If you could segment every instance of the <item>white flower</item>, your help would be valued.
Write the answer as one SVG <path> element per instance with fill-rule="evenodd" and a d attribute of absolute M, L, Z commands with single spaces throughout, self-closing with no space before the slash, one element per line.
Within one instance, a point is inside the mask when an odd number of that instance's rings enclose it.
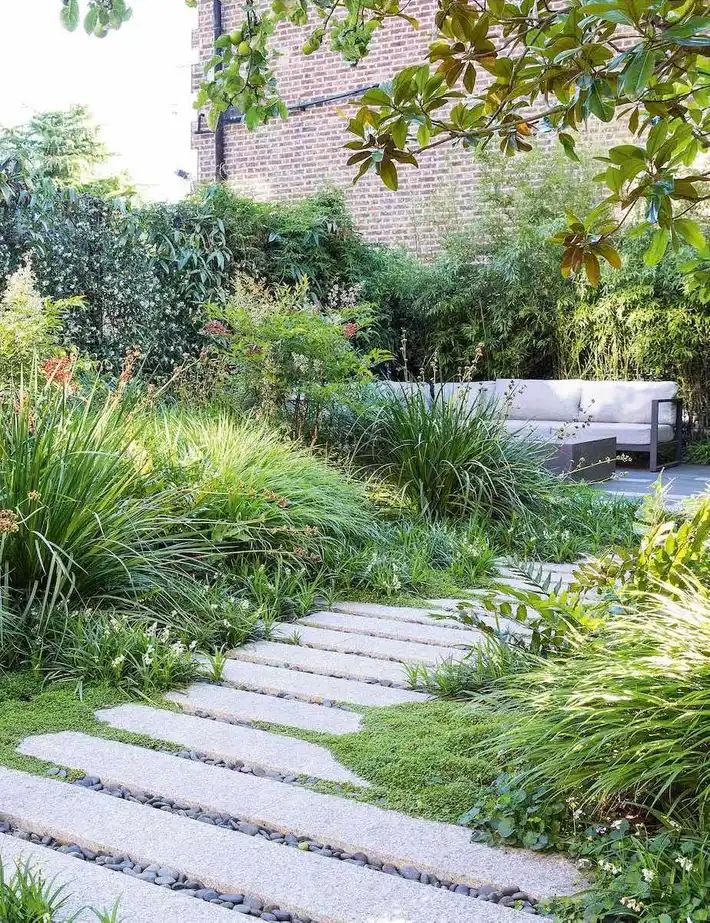
<path fill-rule="evenodd" d="M 644 909 L 644 905 L 639 901 L 631 897 L 622 897 L 620 900 L 621 904 L 636 912 L 640 912 Z"/>
<path fill-rule="evenodd" d="M 647 883 L 649 883 L 655 879 L 656 875 L 655 871 L 651 869 L 645 868 L 642 871 L 642 876 Z"/>
<path fill-rule="evenodd" d="M 680 867 L 683 871 L 688 872 L 692 871 L 693 867 L 693 862 L 690 858 L 683 856 L 676 856 L 675 861 Z"/>
<path fill-rule="evenodd" d="M 111 663 L 112 667 L 116 668 L 120 666 L 124 663 L 125 659 L 125 654 L 120 654 L 115 657 Z"/>

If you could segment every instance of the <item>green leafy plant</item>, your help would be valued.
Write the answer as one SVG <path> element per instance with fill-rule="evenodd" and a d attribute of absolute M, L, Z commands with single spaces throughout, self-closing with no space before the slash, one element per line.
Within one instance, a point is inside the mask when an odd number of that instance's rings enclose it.
<path fill-rule="evenodd" d="M 266 425 L 249 419 L 239 419 L 225 411 L 210 412 L 176 409 L 157 416 L 152 425 L 151 442 L 158 475 L 173 487 L 190 491 L 190 502 L 201 508 L 214 525 L 215 538 L 228 539 L 244 549 L 289 552 L 294 563 L 318 564 L 329 542 L 352 536 L 366 536 L 373 526 L 373 517 L 362 485 L 322 458 Z"/>
<path fill-rule="evenodd" d="M 228 658 L 227 652 L 223 650 L 218 650 L 208 655 L 206 662 L 208 666 L 207 675 L 213 682 L 218 683 L 222 681 L 224 675 L 224 671 Z"/>
<path fill-rule="evenodd" d="M 706 465 L 710 465 L 710 440 L 703 440 L 689 444 L 686 449 L 685 459 L 689 464 Z"/>
<path fill-rule="evenodd" d="M 46 881 L 43 876 L 28 863 L 17 863 L 12 873 L 9 876 L 6 868 L 0 861 L 0 918 L 9 923 L 36 923 L 40 921 L 50 923 L 54 916 L 66 905 L 68 898 L 65 887 Z"/>
<path fill-rule="evenodd" d="M 0 304 L 0 381 L 7 385 L 19 380 L 20 375 L 30 373 L 33 365 L 39 361 L 48 359 L 59 352 L 59 339 L 62 313 L 71 306 L 77 307 L 80 299 L 73 299 L 57 302 L 42 298 L 38 292 L 36 280 L 32 272 L 31 265 L 27 262 L 8 279 Z"/>
<path fill-rule="evenodd" d="M 485 799 L 462 815 L 459 822 L 474 827 L 474 840 L 502 845 L 524 845 L 527 849 L 544 850 L 558 843 L 567 819 L 567 809 L 563 801 L 551 802 L 548 791 L 543 787 L 524 787 L 516 777 L 509 774 L 503 774 L 496 779 Z"/>
<path fill-rule="evenodd" d="M 707 920 L 710 897 L 710 872 L 707 861 L 708 843 L 707 834 L 670 829 L 651 834 L 640 828 L 633 829 L 625 818 L 609 827 L 593 828 L 585 832 L 585 843 L 579 847 L 583 863 L 590 864 L 595 874 L 592 887 L 574 899 L 554 902 L 555 918 L 568 923 L 582 919 L 618 920 L 641 919 L 646 923 L 672 923 L 676 920 Z"/>
<path fill-rule="evenodd" d="M 378 349 L 363 355 L 354 348 L 354 340 L 369 324 L 369 312 L 356 304 L 347 305 L 344 313 L 332 307 L 319 307 L 309 302 L 307 279 L 292 288 L 283 286 L 270 290 L 260 283 L 241 276 L 237 281 L 235 293 L 225 305 L 216 309 L 214 319 L 205 325 L 204 332 L 211 340 L 213 357 L 229 366 L 231 386 L 241 390 L 244 406 L 257 408 L 260 416 L 271 418 L 288 417 L 295 434 L 317 433 L 322 418 L 332 412 L 339 402 L 347 400 L 349 390 L 371 379 L 370 369 L 388 357 Z"/>
<path fill-rule="evenodd" d="M 88 910 L 96 919 L 98 923 L 119 923 L 119 905 L 117 901 L 112 910 L 102 910 L 87 908 L 68 915 L 65 908 L 71 896 L 66 886 L 47 881 L 44 875 L 29 862 L 17 861 L 11 875 L 0 860 L 0 918 L 6 923 L 51 923 L 60 916 L 67 923 L 72 923 L 83 916 L 83 910 Z"/>
<path fill-rule="evenodd" d="M 622 598 L 642 592 L 653 592 L 662 586 L 668 595 L 675 589 L 683 593 L 689 579 L 696 577 L 702 579 L 710 574 L 710 563 L 708 559 L 708 539 L 710 535 L 710 498 L 701 495 L 694 511 L 686 518 L 669 519 L 662 507 L 649 524 L 637 549 L 610 553 L 582 568 L 580 575 L 581 586 L 605 585 L 616 587 Z"/>
<path fill-rule="evenodd" d="M 531 660 L 524 648 L 492 635 L 481 638 L 473 636 L 468 640 L 473 649 L 461 659 L 449 659 L 433 667 L 422 664 L 405 665 L 409 683 L 412 688 L 422 688 L 432 695 L 447 698 L 467 698 L 476 693 L 484 692 L 509 675 L 530 667 Z"/>
<path fill-rule="evenodd" d="M 24 656 L 16 650 L 18 638 L 36 644 L 38 630 L 57 607 L 96 604 L 138 603 L 147 596 L 162 592 L 169 595 L 176 582 L 189 580 L 210 562 L 216 550 L 193 520 L 194 508 L 186 510 L 183 491 L 162 485 L 150 471 L 149 457 L 139 444 L 142 423 L 133 405 L 118 392 L 104 397 L 97 388 L 88 394 L 75 393 L 72 361 L 59 359 L 43 369 L 49 380 L 43 385 L 37 372 L 13 398 L 0 404 L 0 558 L 2 565 L 0 637 L 5 656 Z"/>

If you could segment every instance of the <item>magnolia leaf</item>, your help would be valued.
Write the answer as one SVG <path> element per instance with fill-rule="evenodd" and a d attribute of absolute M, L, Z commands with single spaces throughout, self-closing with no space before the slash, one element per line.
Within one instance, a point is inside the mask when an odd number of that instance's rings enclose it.
<path fill-rule="evenodd" d="M 622 264 L 621 256 L 617 250 L 610 244 L 604 242 L 597 244 L 595 250 L 601 256 L 615 269 L 620 269 Z"/>
<path fill-rule="evenodd" d="M 647 266 L 652 266 L 657 264 L 662 258 L 665 253 L 670 237 L 669 231 L 665 228 L 657 228 L 652 235 L 650 244 L 648 249 L 644 255 L 644 261 Z"/>
<path fill-rule="evenodd" d="M 378 87 L 374 87 L 367 90 L 361 98 L 361 102 L 368 105 L 379 106 L 391 106 L 392 101 L 389 95 L 382 89 Z"/>
<path fill-rule="evenodd" d="M 673 221 L 673 230 L 680 236 L 683 241 L 696 250 L 701 251 L 705 248 L 706 244 L 705 238 L 702 230 L 699 224 L 695 220 L 687 218 L 680 218 Z"/>
<path fill-rule="evenodd" d="M 622 76 L 622 87 L 624 94 L 633 99 L 638 98 L 648 85 L 650 77 L 653 73 L 656 60 L 655 50 L 647 45 L 642 45 L 631 60 Z"/>
<path fill-rule="evenodd" d="M 558 134 L 558 140 L 562 145 L 565 155 L 570 159 L 577 162 L 581 161 L 575 150 L 575 140 L 570 134 L 562 132 L 563 133 Z"/>
<path fill-rule="evenodd" d="M 378 172 L 382 180 L 386 187 L 393 191 L 398 190 L 398 176 L 397 169 L 394 163 L 391 159 L 383 159 L 378 166 Z"/>
<path fill-rule="evenodd" d="M 68 0 L 63 6 L 61 10 L 60 17 L 63 24 L 69 31 L 75 31 L 79 23 L 80 13 L 78 0 Z"/>
<path fill-rule="evenodd" d="M 597 257 L 592 251 L 586 251 L 584 254 L 583 261 L 585 272 L 588 280 L 593 287 L 599 286 L 600 278 L 600 265 Z"/>

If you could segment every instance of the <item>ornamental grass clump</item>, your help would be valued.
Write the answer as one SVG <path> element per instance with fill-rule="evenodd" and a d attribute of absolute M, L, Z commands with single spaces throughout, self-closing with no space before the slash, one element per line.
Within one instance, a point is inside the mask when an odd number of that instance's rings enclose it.
<path fill-rule="evenodd" d="M 37 660 L 55 614 L 88 606 L 139 609 L 147 598 L 171 597 L 173 590 L 211 566 L 217 549 L 201 529 L 201 512 L 185 509 L 184 492 L 161 482 L 151 470 L 150 459 L 140 442 L 143 425 L 140 414 L 120 393 L 80 392 L 69 374 L 50 374 L 46 383 L 38 371 L 25 384 L 6 394 L 0 405 L 0 659 L 3 666 Z"/>
<path fill-rule="evenodd" d="M 216 523 L 216 537 L 228 537 L 241 547 L 257 552 L 287 552 L 309 563 L 318 564 L 326 549 L 334 542 L 365 537 L 374 529 L 373 514 L 366 500 L 364 486 L 313 452 L 300 446 L 276 430 L 249 419 L 240 420 L 226 412 L 172 410 L 160 417 L 153 428 L 154 457 L 168 483 L 189 489 L 194 502 Z"/>
<path fill-rule="evenodd" d="M 710 596 L 706 587 L 691 581 L 681 591 L 677 587 L 644 594 L 613 615 L 600 633 L 581 644 L 571 656 L 547 661 L 536 670 L 513 679 L 499 700 L 510 719 L 494 741 L 495 750 L 520 767 L 520 781 L 528 787 L 544 786 L 550 798 L 572 798 L 581 805 L 602 811 L 629 802 L 670 816 L 691 816 L 701 825 L 710 820 Z"/>
<path fill-rule="evenodd" d="M 383 478 L 395 483 L 406 499 L 425 516 L 435 518 L 450 516 L 464 518 L 474 516 L 494 520 L 504 519 L 514 512 L 538 508 L 555 490 L 555 479 L 542 465 L 550 452 L 548 447 L 510 434 L 506 431 L 504 418 L 496 406 L 481 399 L 472 406 L 437 398 L 430 407 L 420 393 L 410 397 L 388 400 L 383 406 L 363 447 Z"/>

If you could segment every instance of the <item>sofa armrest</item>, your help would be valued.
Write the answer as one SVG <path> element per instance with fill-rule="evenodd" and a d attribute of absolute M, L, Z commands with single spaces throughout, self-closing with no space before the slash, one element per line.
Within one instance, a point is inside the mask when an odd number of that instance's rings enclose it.
<path fill-rule="evenodd" d="M 659 410 L 661 404 L 672 404 L 675 408 L 675 418 L 673 423 L 675 452 L 674 461 L 668 466 L 674 466 L 680 464 L 682 457 L 682 421 L 683 401 L 679 398 L 668 398 L 664 399 L 654 399 L 651 403 L 651 425 L 650 468 L 653 472 L 659 469 L 658 461 L 659 431 Z"/>
<path fill-rule="evenodd" d="M 683 402 L 681 398 L 668 398 L 664 399 L 655 399 L 651 401 L 651 425 L 653 430 L 657 433 L 659 424 L 660 408 L 660 404 L 670 404 L 675 406 L 675 418 L 673 424 L 675 438 L 679 438 L 682 425 L 682 418 Z"/>

